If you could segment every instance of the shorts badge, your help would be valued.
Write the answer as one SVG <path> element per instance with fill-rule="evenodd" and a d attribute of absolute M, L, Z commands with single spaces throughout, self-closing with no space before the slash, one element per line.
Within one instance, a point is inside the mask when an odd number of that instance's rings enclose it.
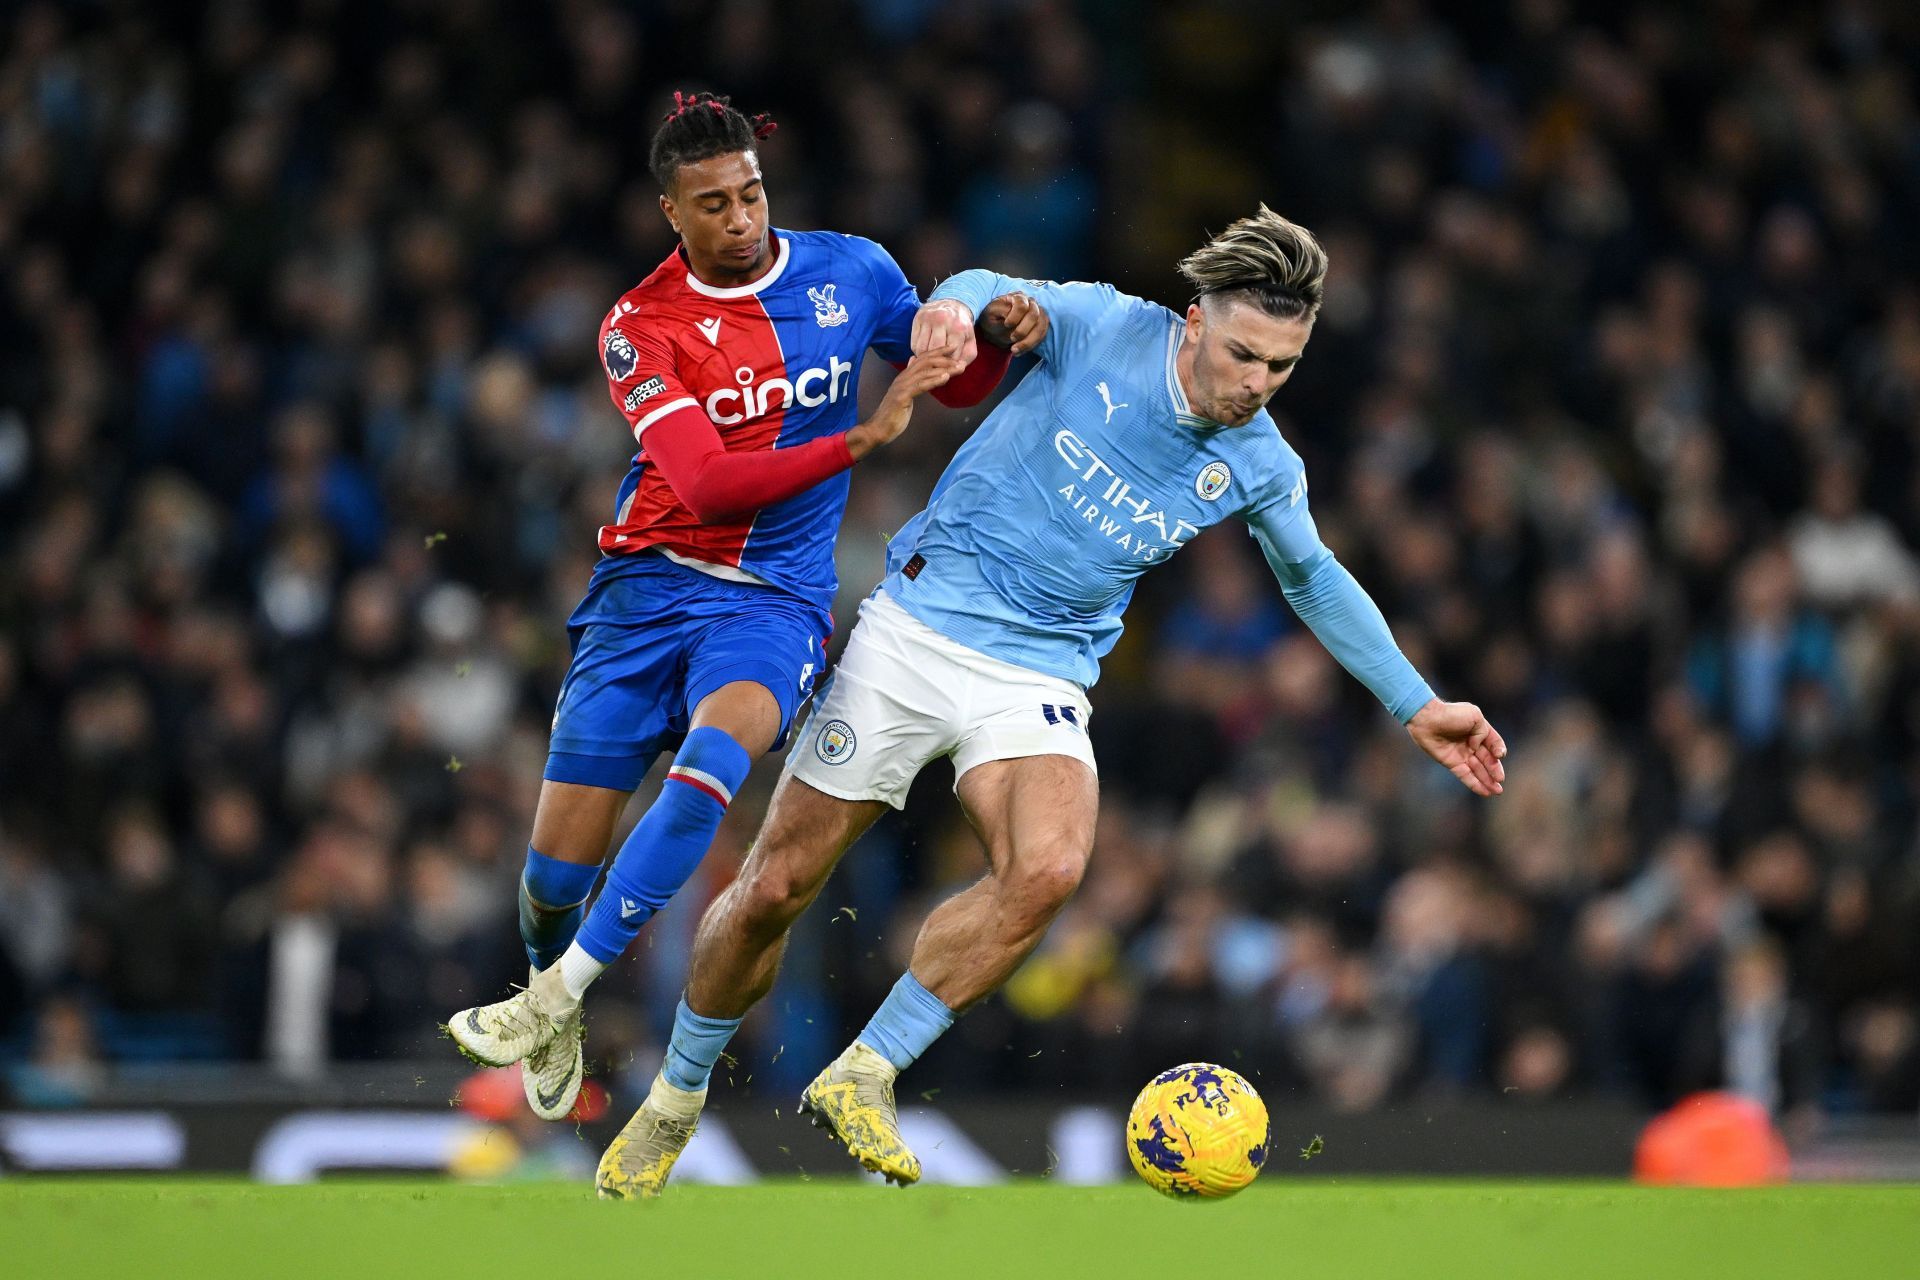
<path fill-rule="evenodd" d="M 815 750 L 818 757 L 828 765 L 841 765 L 854 754 L 857 744 L 856 734 L 846 722 L 837 719 L 828 722 L 822 729 L 817 737 Z"/>

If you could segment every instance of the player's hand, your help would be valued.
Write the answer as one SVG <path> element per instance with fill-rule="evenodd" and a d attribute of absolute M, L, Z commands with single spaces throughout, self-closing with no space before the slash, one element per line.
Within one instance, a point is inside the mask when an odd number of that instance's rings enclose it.
<path fill-rule="evenodd" d="M 1422 707 L 1405 727 L 1416 744 L 1432 758 L 1448 768 L 1474 794 L 1485 797 L 1502 794 L 1505 774 L 1503 760 L 1508 751 L 1503 739 L 1474 703 L 1448 702 L 1435 698 Z"/>
<path fill-rule="evenodd" d="M 964 364 L 953 348 L 946 348 L 915 356 L 895 378 L 872 417 L 850 430 L 846 438 L 849 451 L 856 460 L 878 447 L 894 440 L 904 431 L 910 419 L 913 403 L 917 397 L 942 385 L 963 370 Z"/>
<path fill-rule="evenodd" d="M 986 308 L 979 321 L 979 331 L 990 342 L 1009 349 L 1012 355 L 1017 356 L 1033 349 L 1045 338 L 1051 322 L 1045 310 L 1037 300 L 1025 293 L 1015 292 L 994 299 Z"/>
<path fill-rule="evenodd" d="M 921 307 L 913 319 L 910 336 L 910 350 L 914 356 L 950 349 L 956 353 L 962 370 L 977 356 L 977 343 L 974 331 L 974 318 L 970 309 L 962 302 L 951 298 L 935 300 Z"/>

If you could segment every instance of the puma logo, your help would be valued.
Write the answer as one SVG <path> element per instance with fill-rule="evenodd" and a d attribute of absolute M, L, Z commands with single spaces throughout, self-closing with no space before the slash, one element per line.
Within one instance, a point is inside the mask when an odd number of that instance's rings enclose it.
<path fill-rule="evenodd" d="M 1097 384 L 1097 389 L 1106 407 L 1105 423 L 1110 423 L 1113 414 L 1120 409 L 1131 406 L 1125 402 L 1116 404 L 1112 400 L 1108 385 L 1104 380 Z"/>

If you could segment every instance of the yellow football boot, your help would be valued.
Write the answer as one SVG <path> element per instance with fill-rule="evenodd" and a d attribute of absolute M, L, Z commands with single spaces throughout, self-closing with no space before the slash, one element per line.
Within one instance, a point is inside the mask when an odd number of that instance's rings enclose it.
<path fill-rule="evenodd" d="M 858 1040 L 811 1082 L 802 1095 L 800 1109 L 815 1126 L 828 1130 L 860 1165 L 903 1187 L 915 1182 L 921 1177 L 921 1165 L 900 1134 L 893 1088 L 895 1069 L 887 1059 Z"/>
<path fill-rule="evenodd" d="M 657 1077 L 646 1101 L 612 1141 L 599 1162 L 594 1183 L 600 1199 L 654 1198 L 660 1195 L 673 1166 L 694 1134 L 707 1093 L 706 1089 L 693 1092 L 682 1090 Z"/>

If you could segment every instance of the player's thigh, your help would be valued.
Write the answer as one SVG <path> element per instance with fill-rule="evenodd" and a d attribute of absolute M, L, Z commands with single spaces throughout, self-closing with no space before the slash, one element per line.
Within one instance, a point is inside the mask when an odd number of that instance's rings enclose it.
<path fill-rule="evenodd" d="M 661 750 L 675 740 L 684 726 L 673 723 L 681 702 L 682 653 L 686 640 L 685 628 L 674 614 L 664 611 L 654 619 L 630 624 L 594 622 L 573 629 L 573 655 L 556 705 L 544 778 L 550 783 L 622 793 L 635 790 Z M 570 809 L 573 802 L 558 800 Z"/>
<path fill-rule="evenodd" d="M 814 898 L 842 856 L 888 808 L 878 800 L 846 800 L 820 791 L 787 773 L 780 780 L 760 832 L 750 850 L 740 877 L 756 899 L 797 912 Z"/>
<path fill-rule="evenodd" d="M 531 847 L 548 857 L 579 864 L 597 864 L 605 859 L 616 824 L 632 792 L 544 779 L 534 818 Z"/>
<path fill-rule="evenodd" d="M 1084 691 L 1060 679 L 1005 664 L 983 672 L 969 699 L 967 730 L 954 753 L 956 793 L 986 845 L 997 874 L 1016 864 L 1048 863 L 1047 870 L 1064 876 L 1067 864 L 1082 866 L 1090 850 L 1098 806 L 1097 767 L 1086 728 L 1092 712 Z"/>
<path fill-rule="evenodd" d="M 823 662 L 823 644 L 829 623 L 823 615 L 799 601 L 763 589 L 764 597 L 743 599 L 725 615 L 708 619 L 687 646 L 685 696 L 692 728 L 707 725 L 722 728 L 756 756 L 784 745 L 799 710 L 812 692 L 815 677 Z"/>
<path fill-rule="evenodd" d="M 956 781 L 956 794 L 986 849 L 996 876 L 1009 879 L 1039 878 L 1069 889 L 1079 880 L 1091 852 L 1098 811 L 1098 780 L 1090 765 L 1076 754 L 1038 754 L 986 761 L 966 770 Z"/>

